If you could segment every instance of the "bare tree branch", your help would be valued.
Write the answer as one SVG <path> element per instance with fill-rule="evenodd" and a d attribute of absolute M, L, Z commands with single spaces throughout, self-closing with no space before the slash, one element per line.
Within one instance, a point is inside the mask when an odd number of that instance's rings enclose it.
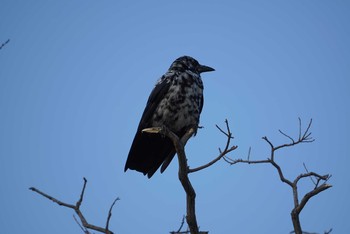
<path fill-rule="evenodd" d="M 190 229 L 191 234 L 198 234 L 199 231 L 196 218 L 195 209 L 195 200 L 196 194 L 188 177 L 188 169 L 187 160 L 184 149 L 184 146 L 190 137 L 194 134 L 195 130 L 194 128 L 189 129 L 183 137 L 180 140 L 177 135 L 164 126 L 165 127 L 159 128 L 161 127 L 153 128 L 149 128 L 142 130 L 144 132 L 160 134 L 167 136 L 168 138 L 172 140 L 178 156 L 179 168 L 178 176 L 181 183 L 186 193 L 187 212 L 186 219 L 188 225 Z"/>
<path fill-rule="evenodd" d="M 311 232 L 307 232 L 303 231 L 302 234 L 318 234 L 320 233 Z M 329 230 L 324 232 L 324 234 L 328 234 L 332 232 L 332 228 Z M 295 231 L 291 231 L 290 234 L 295 233 Z"/>
<path fill-rule="evenodd" d="M 90 234 L 90 233 L 86 228 L 81 225 L 81 224 L 77 219 L 75 215 L 73 215 L 73 218 L 78 225 L 85 234 Z"/>
<path fill-rule="evenodd" d="M 178 156 L 179 167 L 178 176 L 181 183 L 186 194 L 186 215 L 182 220 L 180 227 L 176 232 L 169 232 L 172 234 L 207 234 L 208 232 L 199 231 L 199 227 L 197 223 L 195 208 L 195 202 L 196 194 L 187 174 L 202 170 L 211 166 L 221 159 L 232 165 L 239 163 L 252 164 L 260 164 L 267 163 L 272 165 L 278 173 L 280 180 L 292 188 L 293 194 L 294 206 L 291 212 L 291 216 L 294 229 L 291 233 L 302 234 L 317 234 L 308 232 L 302 231 L 299 218 L 299 215 L 309 200 L 320 193 L 332 187 L 327 181 L 331 178 L 331 175 L 322 175 L 308 170 L 305 164 L 303 164 L 306 172 L 298 175 L 293 181 L 288 179 L 284 176 L 283 171 L 279 164 L 275 160 L 275 152 L 280 149 L 294 146 L 303 143 L 309 143 L 315 141 L 311 136 L 310 130 L 312 122 L 312 118 L 305 131 L 302 131 L 301 119 L 299 117 L 299 128 L 298 139 L 295 139 L 279 129 L 280 134 L 289 139 L 291 142 L 275 146 L 265 135 L 262 139 L 270 146 L 270 154 L 267 159 L 255 160 L 250 160 L 251 148 L 249 148 L 248 156 L 246 160 L 240 159 L 231 159 L 228 154 L 237 148 L 237 146 L 231 146 L 231 141 L 233 137 L 227 120 L 225 119 L 226 131 L 216 125 L 219 131 L 224 134 L 227 138 L 225 146 L 223 150 L 219 149 L 219 155 L 211 161 L 201 166 L 191 169 L 188 166 L 184 147 L 189 139 L 197 131 L 197 126 L 190 128 L 181 139 L 174 133 L 165 127 L 156 127 L 143 129 L 142 132 L 154 134 L 160 134 L 167 137 L 172 141 Z M 86 220 L 80 209 L 83 201 L 87 181 L 84 177 L 84 184 L 79 199 L 75 205 L 63 202 L 33 187 L 29 188 L 31 190 L 61 206 L 73 209 L 78 216 L 80 221 L 73 215 L 74 219 L 85 234 L 91 234 L 89 230 L 93 230 L 107 234 L 114 234 L 109 229 L 109 224 L 112 214 L 112 210 L 116 202 L 121 199 L 116 198 L 110 207 L 107 218 L 105 228 L 89 224 Z M 298 182 L 304 178 L 310 178 L 315 187 L 304 195 L 299 203 L 298 186 Z M 188 227 L 186 231 L 181 231 L 184 225 L 185 217 Z M 325 231 L 324 234 L 331 234 L 332 228 L 329 231 Z"/>
<path fill-rule="evenodd" d="M 179 228 L 177 232 L 180 232 L 184 224 L 185 218 L 185 216 L 183 216 L 180 227 Z"/>
<path fill-rule="evenodd" d="M 325 191 L 333 186 L 325 183 L 330 179 L 331 176 L 327 174 L 325 175 L 320 175 L 314 172 L 309 172 L 304 163 L 304 167 L 307 173 L 301 174 L 296 177 L 293 182 L 285 177 L 281 168 L 275 161 L 275 152 L 280 149 L 297 145 L 303 143 L 310 143 L 315 140 L 311 137 L 310 127 L 311 129 L 312 119 L 310 121 L 305 131 L 302 131 L 302 125 L 300 117 L 299 119 L 299 130 L 298 139 L 296 140 L 287 134 L 280 130 L 279 131 L 282 135 L 288 138 L 292 142 L 276 146 L 273 145 L 273 144 L 266 136 L 261 139 L 265 140 L 269 144 L 270 148 L 270 155 L 268 159 L 262 160 L 250 160 L 248 155 L 248 160 L 238 159 L 232 159 L 224 155 L 224 160 L 231 165 L 238 164 L 236 163 L 257 164 L 268 163 L 272 165 L 277 171 L 281 181 L 285 183 L 291 187 L 293 192 L 294 207 L 293 208 L 291 214 L 292 221 L 295 233 L 298 234 L 307 233 L 302 231 L 299 216 L 300 213 L 307 203 L 309 199 L 323 191 Z M 311 191 L 307 193 L 302 197 L 301 202 L 299 202 L 298 188 L 297 183 L 304 178 L 310 178 L 315 186 Z M 320 185 L 321 180 L 324 182 Z M 312 179 L 315 178 L 317 182 Z"/>
<path fill-rule="evenodd" d="M 316 187 L 317 185 L 312 176 L 309 177 L 312 182 Z M 309 171 L 306 166 L 304 162 L 303 164 L 304 168 L 307 173 L 309 173 Z"/>
<path fill-rule="evenodd" d="M 209 232 L 199 232 L 199 228 L 197 224 L 196 212 L 195 205 L 196 193 L 187 175 L 191 172 L 199 171 L 212 165 L 229 152 L 236 148 L 229 148 L 230 139 L 233 139 L 226 119 L 226 124 L 227 132 L 223 131 L 222 129 L 217 126 L 220 131 L 225 134 L 228 138 L 228 143 L 227 143 L 224 151 L 216 158 L 212 161 L 200 167 L 196 168 L 192 170 L 188 168 L 187 159 L 185 151 L 185 146 L 188 140 L 196 131 L 196 127 L 189 129 L 186 133 L 181 139 L 174 133 L 164 126 L 165 127 L 156 127 L 143 129 L 142 132 L 145 132 L 155 134 L 161 134 L 168 137 L 173 143 L 178 157 L 179 165 L 179 179 L 183 188 L 186 193 L 186 220 L 190 230 L 190 234 L 205 233 Z M 180 233 L 187 233 L 185 232 L 177 232 Z"/>
<path fill-rule="evenodd" d="M 83 230 L 85 234 L 89 234 L 91 233 L 87 230 L 89 229 L 97 231 L 102 233 L 109 234 L 113 234 L 113 232 L 108 229 L 110 218 L 112 214 L 112 209 L 116 201 L 121 200 L 117 197 L 112 204 L 109 210 L 108 215 L 106 226 L 106 228 L 99 227 L 88 223 L 80 209 L 81 203 L 82 205 L 85 190 L 87 182 L 86 178 L 83 178 L 84 182 L 82 190 L 79 199 L 76 203 L 76 205 L 69 204 L 61 201 L 37 189 L 33 187 L 30 187 L 29 189 L 41 195 L 57 204 L 68 208 L 73 209 L 78 216 L 80 220 L 82 225 L 80 225 L 80 224 L 75 217 L 76 216 L 73 216 L 75 220 L 79 225 L 82 230 Z"/>
<path fill-rule="evenodd" d="M 73 209 L 76 207 L 73 205 L 62 202 L 49 195 L 48 195 L 33 187 L 30 187 L 29 189 L 39 194 L 56 203 L 61 206 L 63 206 Z"/>
<path fill-rule="evenodd" d="M 226 127 L 226 131 L 222 130 L 217 124 L 216 126 L 219 130 L 221 132 L 226 136 L 227 136 L 227 140 L 226 145 L 223 151 L 220 148 L 219 150 L 220 154 L 218 156 L 208 163 L 204 165 L 200 166 L 196 168 L 190 169 L 189 168 L 188 173 L 191 173 L 199 171 L 208 167 L 212 165 L 218 161 L 226 155 L 237 148 L 237 146 L 230 146 L 231 139 L 233 139 L 232 133 L 231 133 L 227 119 L 225 121 Z"/>
<path fill-rule="evenodd" d="M 112 214 L 112 210 L 116 202 L 120 200 L 120 199 L 118 196 L 113 202 L 109 210 L 107 218 L 105 230 L 109 230 L 109 224 Z"/>
<path fill-rule="evenodd" d="M 0 50 L 7 44 L 10 42 L 10 39 L 7 39 L 5 42 L 0 45 Z"/>
<path fill-rule="evenodd" d="M 182 229 L 184 225 L 185 216 L 183 216 L 179 229 L 176 231 L 171 231 L 170 234 L 191 234 L 190 229 L 189 231 L 188 226 L 186 230 L 182 231 Z M 199 231 L 199 234 L 208 234 L 208 232 Z"/>
<path fill-rule="evenodd" d="M 181 231 L 184 225 L 185 220 L 185 216 L 183 216 L 179 229 L 176 231 L 171 231 L 170 234 L 175 234 L 186 233 L 184 234 L 188 233 L 189 233 L 189 232 L 188 228 L 186 231 Z"/>
<path fill-rule="evenodd" d="M 286 137 L 292 141 L 292 143 L 295 143 L 293 138 L 288 135 L 282 131 L 280 130 L 278 130 L 282 135 Z"/>

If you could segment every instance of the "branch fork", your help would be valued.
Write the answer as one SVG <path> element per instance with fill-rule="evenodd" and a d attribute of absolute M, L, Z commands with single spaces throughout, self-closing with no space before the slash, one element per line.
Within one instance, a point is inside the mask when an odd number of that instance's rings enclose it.
<path fill-rule="evenodd" d="M 82 205 L 85 190 L 87 182 L 86 178 L 83 178 L 84 182 L 82 190 L 78 201 L 77 201 L 75 205 L 66 203 L 59 200 L 39 190 L 34 187 L 30 187 L 29 189 L 34 192 L 35 192 L 44 197 L 61 206 L 67 207 L 68 208 L 73 209 L 78 216 L 81 222 L 81 224 L 78 222 L 75 216 L 73 216 L 75 221 L 76 221 L 85 234 L 90 234 L 90 232 L 88 229 L 96 231 L 107 234 L 113 234 L 113 232 L 109 230 L 109 225 L 110 219 L 112 215 L 112 211 L 113 207 L 118 200 L 120 200 L 121 199 L 117 197 L 113 202 L 109 210 L 107 218 L 106 225 L 104 228 L 88 223 L 86 219 L 80 209 L 81 203 Z"/>
<path fill-rule="evenodd" d="M 195 210 L 195 202 L 196 194 L 188 176 L 190 173 L 197 172 L 206 168 L 214 164 L 222 158 L 227 154 L 237 148 L 237 146 L 230 146 L 230 142 L 233 138 L 227 120 L 225 122 L 227 131 L 222 130 L 220 127 L 216 126 L 227 138 L 226 146 L 222 152 L 219 148 L 220 154 L 215 158 L 206 164 L 193 169 L 188 168 L 187 159 L 184 147 L 191 136 L 195 133 L 197 128 L 194 127 L 189 129 L 181 139 L 174 133 L 165 126 L 161 127 L 155 127 L 143 129 L 142 132 L 153 134 L 161 134 L 167 137 L 172 141 L 178 156 L 179 169 L 178 174 L 179 179 L 186 193 L 186 199 L 187 209 L 186 220 L 191 234 L 195 234 L 202 233 L 204 234 L 209 232 L 200 232 L 198 227 Z M 179 233 L 185 233 L 183 232 L 176 232 Z"/>
<path fill-rule="evenodd" d="M 310 120 L 308 125 L 304 131 L 302 131 L 302 125 L 300 117 L 299 119 L 299 132 L 297 140 L 292 137 L 280 130 L 279 131 L 281 134 L 290 140 L 290 142 L 282 145 L 274 146 L 272 142 L 265 136 L 261 138 L 270 146 L 270 155 L 268 159 L 262 160 L 249 160 L 250 152 L 247 160 L 239 159 L 232 159 L 226 156 L 224 158 L 225 161 L 231 165 L 238 164 L 236 163 L 256 164 L 269 163 L 277 170 L 280 180 L 284 183 L 291 187 L 293 192 L 293 196 L 294 206 L 291 212 L 291 216 L 294 229 L 294 233 L 298 234 L 306 233 L 302 231 L 300 222 L 299 215 L 302 210 L 310 199 L 320 193 L 332 187 L 332 185 L 325 183 L 330 179 L 331 175 L 320 175 L 314 172 L 309 172 L 304 163 L 304 166 L 306 173 L 301 174 L 292 181 L 286 178 L 283 173 L 282 169 L 279 165 L 275 160 L 275 152 L 280 149 L 294 146 L 303 143 L 310 143 L 314 141 L 311 135 L 310 129 L 312 124 L 312 119 Z M 314 184 L 314 188 L 303 196 L 299 203 L 298 186 L 298 182 L 304 178 L 310 178 Z"/>

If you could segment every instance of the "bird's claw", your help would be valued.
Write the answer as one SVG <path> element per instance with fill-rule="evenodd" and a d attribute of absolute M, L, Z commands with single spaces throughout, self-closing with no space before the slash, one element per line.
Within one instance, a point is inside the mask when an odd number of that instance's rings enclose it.
<path fill-rule="evenodd" d="M 146 128 L 142 130 L 142 133 L 146 132 L 147 133 L 152 133 L 153 134 L 161 132 L 162 128 L 160 127 L 152 127 L 150 128 Z"/>

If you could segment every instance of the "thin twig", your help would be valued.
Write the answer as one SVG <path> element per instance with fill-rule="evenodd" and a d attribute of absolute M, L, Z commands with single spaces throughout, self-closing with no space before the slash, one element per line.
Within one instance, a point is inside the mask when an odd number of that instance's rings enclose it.
<path fill-rule="evenodd" d="M 308 140 L 308 139 L 311 134 L 312 133 L 308 131 L 310 130 L 312 123 L 312 119 L 310 119 L 310 121 L 306 130 L 303 135 L 302 139 L 307 140 Z M 301 125 L 301 121 L 300 119 L 300 123 Z M 313 139 L 312 141 L 314 141 Z"/>
<path fill-rule="evenodd" d="M 301 137 L 301 130 L 302 132 L 301 128 L 302 130 L 301 124 L 302 126 L 301 122 L 301 118 L 299 117 L 298 116 L 299 126 L 299 137 L 298 138 L 300 141 Z"/>
<path fill-rule="evenodd" d="M 294 143 L 294 139 L 282 131 L 280 130 L 278 130 L 281 134 L 288 138 L 293 142 L 291 143 Z"/>
<path fill-rule="evenodd" d="M 185 233 L 189 233 L 189 231 L 188 230 L 184 231 L 181 231 L 181 230 L 183 227 L 185 220 L 185 215 L 184 215 L 181 222 L 179 229 L 176 231 L 171 231 L 170 234 L 174 234 Z"/>
<path fill-rule="evenodd" d="M 221 150 L 219 147 L 219 155 L 211 161 L 206 164 L 203 165 L 192 169 L 188 169 L 188 173 L 191 173 L 199 171 L 204 169 L 214 164 L 222 158 L 223 158 L 229 153 L 238 148 L 236 147 L 238 146 L 230 146 L 231 140 L 233 137 L 229 126 L 227 118 L 225 121 L 226 128 L 226 132 L 217 125 L 216 126 L 218 130 L 224 134 L 227 138 L 226 144 L 224 150 Z"/>
<path fill-rule="evenodd" d="M 183 216 L 180 227 L 179 226 L 178 232 L 180 232 L 184 224 L 185 218 L 185 216 Z"/>
<path fill-rule="evenodd" d="M 109 225 L 110 219 L 112 215 L 112 210 L 116 202 L 120 200 L 120 199 L 118 196 L 113 202 L 109 210 L 107 218 L 106 225 L 105 229 L 108 230 L 109 230 Z"/>
<path fill-rule="evenodd" d="M 0 45 L 0 50 L 7 44 L 10 42 L 10 39 L 7 39 L 5 42 Z"/>
<path fill-rule="evenodd" d="M 73 209 L 76 207 L 73 205 L 62 202 L 59 200 L 39 190 L 33 187 L 30 187 L 29 189 L 37 193 L 54 202 L 61 206 L 67 207 Z"/>
<path fill-rule="evenodd" d="M 251 147 L 249 147 L 247 159 L 250 160 L 251 151 Z"/>
<path fill-rule="evenodd" d="M 90 233 L 86 228 L 82 226 L 80 222 L 79 222 L 75 216 L 74 214 L 73 217 L 73 218 L 78 225 L 85 234 L 90 234 Z"/>
<path fill-rule="evenodd" d="M 232 146 L 231 148 L 223 151 L 214 159 L 208 163 L 204 165 L 191 169 L 188 169 L 188 173 L 191 173 L 199 171 L 204 169 L 208 167 L 213 165 L 214 164 L 222 158 L 228 153 L 236 149 L 238 147 L 236 146 Z"/>
<path fill-rule="evenodd" d="M 310 178 L 312 182 L 316 187 L 317 185 L 312 176 L 310 176 Z M 307 173 L 309 173 L 309 170 L 307 168 L 305 163 L 303 163 L 304 168 Z"/>
<path fill-rule="evenodd" d="M 80 197 L 77 203 L 76 204 L 76 208 L 79 209 L 81 204 L 83 200 L 84 195 L 87 182 L 87 180 L 85 177 L 83 178 L 84 182 L 81 194 L 80 193 Z"/>

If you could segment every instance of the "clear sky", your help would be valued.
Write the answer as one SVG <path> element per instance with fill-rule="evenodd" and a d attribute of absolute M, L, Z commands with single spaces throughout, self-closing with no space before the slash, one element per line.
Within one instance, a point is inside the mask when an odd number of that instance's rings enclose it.
<path fill-rule="evenodd" d="M 164 174 L 157 172 L 151 180 L 134 171 L 123 172 L 124 164 L 140 118 L 149 95 L 156 81 L 168 68 L 173 60 L 182 55 L 191 55 L 201 63 L 216 68 L 215 72 L 203 74 L 205 100 L 201 120 L 202 128 L 187 146 L 189 165 L 193 167 L 204 164 L 218 154 L 218 147 L 224 147 L 225 137 L 216 130 L 215 123 L 224 126 L 224 119 L 228 119 L 235 137 L 234 143 L 240 147 L 231 154 L 232 158 L 245 158 L 251 145 L 251 159 L 266 159 L 269 152 L 268 145 L 260 138 L 266 135 L 275 145 L 289 141 L 278 133 L 278 128 L 296 137 L 298 133 L 298 117 L 302 118 L 304 126 L 313 117 L 312 135 L 317 141 L 279 152 L 276 157 L 288 178 L 292 179 L 304 171 L 303 162 L 314 172 L 333 175 L 330 182 L 334 187 L 320 194 L 309 202 L 301 214 L 301 223 L 305 231 L 321 233 L 333 227 L 334 233 L 348 233 L 350 229 L 349 214 L 350 207 L 349 140 L 350 124 L 350 2 L 343 0 L 270 1 L 113 1 L 44 1 L 2 0 L 0 6 L 0 42 L 11 41 L 0 50 L 0 170 L 1 185 L 0 202 L 0 233 L 82 233 L 72 217 L 73 211 L 60 207 L 27 189 L 34 186 L 64 201 L 74 203 L 78 199 L 84 176 L 89 180 L 82 209 L 89 222 L 104 226 L 108 209 L 114 198 L 122 198 L 115 206 L 110 226 L 115 233 L 166 233 L 177 229 L 185 212 L 185 195 L 177 178 L 177 160 L 173 162 Z M 197 216 L 200 227 L 213 233 L 289 233 L 292 229 L 290 214 L 292 207 L 291 189 L 279 181 L 276 171 L 269 165 L 229 165 L 221 161 L 208 169 L 194 174 L 190 177 L 197 192 Z M 313 187 L 309 179 L 300 184 L 301 193 Z"/>

